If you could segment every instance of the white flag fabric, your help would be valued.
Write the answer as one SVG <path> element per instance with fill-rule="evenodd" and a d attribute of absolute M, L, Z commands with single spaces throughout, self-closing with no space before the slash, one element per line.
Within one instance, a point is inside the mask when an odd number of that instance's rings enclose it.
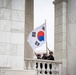
<path fill-rule="evenodd" d="M 46 29 L 46 23 L 43 24 L 30 32 L 30 34 L 28 36 L 27 40 L 30 45 L 31 46 L 33 50 L 37 48 L 38 47 L 39 47 L 45 43 L 47 38 Z"/>

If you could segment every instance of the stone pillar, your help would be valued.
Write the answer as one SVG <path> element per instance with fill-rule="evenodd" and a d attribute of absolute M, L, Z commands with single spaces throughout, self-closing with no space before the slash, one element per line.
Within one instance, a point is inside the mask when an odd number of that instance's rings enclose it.
<path fill-rule="evenodd" d="M 0 67 L 4 68 L 3 67 L 7 68 L 10 67 L 11 69 L 15 69 L 19 70 L 17 69 L 21 70 L 24 69 L 24 13 L 25 9 L 24 11 L 25 0 L 0 0 Z"/>
<path fill-rule="evenodd" d="M 33 56 L 33 51 L 29 44 L 28 45 L 27 39 L 28 35 L 33 29 L 33 24 L 34 26 L 33 19 L 34 19 L 33 16 L 34 18 L 33 12 L 34 14 L 33 9 L 34 8 L 33 5 L 34 5 L 33 2 L 34 4 L 33 0 L 25 0 L 25 44 L 24 49 L 25 47 L 24 56 L 26 58 L 32 58 Z"/>
<path fill-rule="evenodd" d="M 10 27 L 11 25 L 10 30 L 11 33 L 10 46 L 11 44 L 10 49 L 11 63 L 12 70 L 13 69 L 20 69 L 20 70 L 24 69 L 24 18 L 25 12 L 24 14 L 25 10 L 25 0 L 5 0 L 3 1 L 10 1 L 11 3 L 10 2 L 11 6 L 10 11 L 11 9 L 10 14 L 10 20 L 11 22 Z M 7 2 L 8 4 L 9 6 L 9 3 Z"/>
<path fill-rule="evenodd" d="M 62 72 L 63 70 L 63 75 L 66 75 L 66 61 L 67 57 L 66 52 L 66 15 L 67 1 L 65 0 L 56 0 L 53 2 L 55 6 L 55 40 L 54 38 L 55 42 L 55 47 L 54 45 L 55 49 L 54 47 L 55 51 L 55 59 L 58 60 L 62 60 L 63 63 L 62 70 L 63 68 Z"/>
<path fill-rule="evenodd" d="M 4 67 L 10 67 L 10 34 L 11 36 L 10 30 L 11 24 L 10 26 L 11 23 L 10 19 L 11 11 L 10 13 L 11 9 L 10 11 L 11 5 L 11 1 L 9 0 L 4 1 L 6 0 L 0 0 L 0 67 L 6 66 Z"/>
<path fill-rule="evenodd" d="M 68 75 L 76 75 L 76 0 L 68 0 L 68 6 L 67 19 L 67 60 L 68 58 L 67 62 L 69 62 L 67 64 L 68 68 L 67 72 L 68 70 Z"/>

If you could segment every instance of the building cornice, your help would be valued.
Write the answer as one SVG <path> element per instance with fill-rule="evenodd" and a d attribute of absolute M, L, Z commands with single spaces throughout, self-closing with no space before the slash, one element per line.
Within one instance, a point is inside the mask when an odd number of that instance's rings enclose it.
<path fill-rule="evenodd" d="M 52 4 L 56 4 L 64 1 L 67 2 L 69 0 L 56 0 L 52 2 L 54 3 Z"/>

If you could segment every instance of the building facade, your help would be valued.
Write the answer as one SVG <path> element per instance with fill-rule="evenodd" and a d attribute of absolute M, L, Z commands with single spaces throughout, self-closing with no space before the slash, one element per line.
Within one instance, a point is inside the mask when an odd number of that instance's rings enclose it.
<path fill-rule="evenodd" d="M 21 70 L 25 69 L 24 68 L 24 58 L 32 58 L 33 56 L 33 52 L 31 48 L 28 44 L 27 41 L 27 37 L 29 33 L 33 28 L 33 23 L 34 17 L 33 19 L 34 13 L 33 11 L 34 7 L 34 0 L 0 0 L 0 68 L 2 67 L 14 69 Z M 76 59 L 76 45 L 75 47 L 76 41 L 76 24 L 75 26 L 76 20 L 76 7 L 75 9 L 76 4 L 76 0 L 56 0 L 53 2 L 55 6 L 55 60 L 62 60 L 63 65 L 62 70 L 63 68 L 63 75 L 75 75 L 76 73 L 76 65 L 75 67 Z"/>
<path fill-rule="evenodd" d="M 33 29 L 33 0 L 0 0 L 0 67 L 3 68 L 3 67 L 8 68 L 19 70 L 25 69 L 24 68 L 24 58 L 27 57 L 33 57 L 33 53 L 31 48 L 30 50 L 30 48 L 26 40 L 27 40 L 28 33 Z M 25 45 L 23 44 L 25 43 Z M 25 42 L 24 41 L 25 39 Z"/>
<path fill-rule="evenodd" d="M 76 1 L 74 0 L 56 0 L 54 1 L 55 9 L 55 58 L 59 60 L 62 60 L 63 62 L 63 68 L 62 66 L 63 71 L 63 75 L 75 75 L 76 73 L 75 68 L 76 70 L 75 62 L 76 64 L 76 58 L 75 60 L 76 54 L 76 52 L 75 54 L 76 50 L 76 45 L 75 47 L 76 39 L 76 24 L 75 26 L 76 21 L 76 17 L 75 17 L 76 15 L 75 11 L 76 13 L 76 7 L 75 9 L 76 5 Z"/>

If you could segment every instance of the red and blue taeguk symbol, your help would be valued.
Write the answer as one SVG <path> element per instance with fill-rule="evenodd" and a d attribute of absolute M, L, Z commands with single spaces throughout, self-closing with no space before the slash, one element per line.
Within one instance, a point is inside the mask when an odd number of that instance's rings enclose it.
<path fill-rule="evenodd" d="M 39 31 L 37 34 L 37 37 L 39 41 L 44 41 L 44 32 L 43 31 Z"/>

